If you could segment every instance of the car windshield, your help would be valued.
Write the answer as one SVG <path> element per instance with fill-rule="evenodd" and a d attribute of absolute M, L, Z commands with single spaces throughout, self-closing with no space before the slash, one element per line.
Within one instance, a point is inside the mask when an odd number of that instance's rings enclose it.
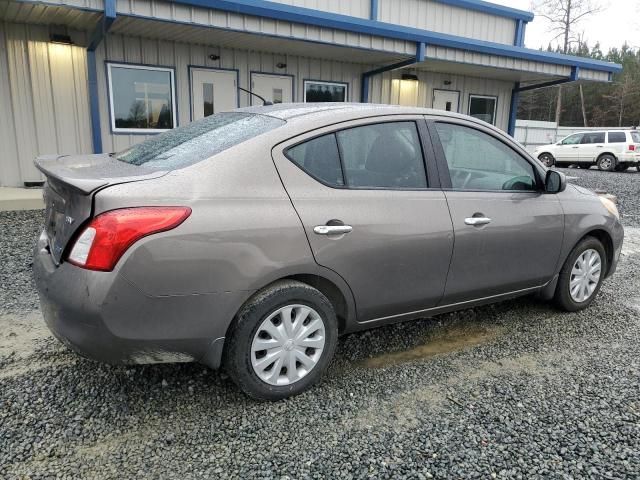
<path fill-rule="evenodd" d="M 631 132 L 631 135 L 633 142 L 638 143 L 640 143 L 640 132 L 634 131 L 635 132 Z"/>
<path fill-rule="evenodd" d="M 166 169 L 176 169 L 197 163 L 242 142 L 283 125 L 287 122 L 280 119 L 263 115 L 235 112 L 215 114 L 163 133 L 146 140 L 114 155 L 117 160 L 135 165 L 142 165 Z"/>

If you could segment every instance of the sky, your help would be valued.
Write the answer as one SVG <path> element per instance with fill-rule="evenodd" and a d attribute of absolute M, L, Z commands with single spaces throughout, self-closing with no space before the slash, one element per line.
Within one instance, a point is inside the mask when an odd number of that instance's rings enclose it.
<path fill-rule="evenodd" d="M 604 53 L 611 47 L 621 47 L 625 41 L 632 47 L 640 48 L 640 0 L 591 0 L 601 5 L 602 11 L 590 17 L 584 19 L 578 26 L 578 33 L 583 33 L 586 40 L 591 48 L 599 40 Z M 525 41 L 525 46 L 532 48 L 546 47 L 555 34 L 550 33 L 548 20 L 537 16 L 534 20 L 527 25 Z M 500 4 L 524 10 L 536 11 L 532 6 L 532 0 L 489 0 L 493 3 Z"/>

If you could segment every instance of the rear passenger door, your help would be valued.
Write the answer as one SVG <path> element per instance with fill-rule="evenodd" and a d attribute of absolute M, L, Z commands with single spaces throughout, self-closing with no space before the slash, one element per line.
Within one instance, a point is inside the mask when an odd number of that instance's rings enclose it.
<path fill-rule="evenodd" d="M 440 189 L 438 176 L 433 161 L 425 170 L 425 158 L 434 159 L 430 143 L 422 144 L 420 133 L 426 134 L 426 125 L 423 118 L 396 116 L 389 118 L 360 120 L 322 129 L 297 137 L 274 147 L 273 158 L 284 185 L 303 224 L 316 262 L 338 273 L 346 280 L 354 294 L 359 323 L 434 307 L 442 297 L 453 246 L 452 226 L 444 194 Z"/>
<path fill-rule="evenodd" d="M 442 305 L 474 300 L 541 286 L 553 278 L 558 259 L 564 231 L 564 215 L 557 196 L 542 191 L 542 178 L 533 163 L 490 129 L 468 122 L 449 119 L 429 123 L 443 186 L 450 210 L 455 234 L 455 246 Z"/>

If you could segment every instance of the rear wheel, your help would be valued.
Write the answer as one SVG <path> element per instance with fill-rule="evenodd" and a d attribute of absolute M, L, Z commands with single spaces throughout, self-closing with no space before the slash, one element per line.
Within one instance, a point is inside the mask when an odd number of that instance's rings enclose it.
<path fill-rule="evenodd" d="M 598 169 L 604 171 L 611 171 L 615 170 L 617 163 L 616 158 L 609 154 L 603 154 L 598 158 L 597 163 Z"/>
<path fill-rule="evenodd" d="M 590 305 L 599 292 L 606 270 L 606 256 L 604 248 L 600 241 L 593 237 L 586 237 L 573 249 L 562 268 L 559 277 L 554 299 L 561 308 L 568 311 L 576 311 L 584 309 Z"/>
<path fill-rule="evenodd" d="M 544 154 L 539 155 L 538 159 L 547 167 L 552 167 L 555 163 L 555 159 L 552 154 L 546 153 L 542 153 Z"/>
<path fill-rule="evenodd" d="M 630 165 L 623 163 L 616 165 L 615 171 L 622 172 L 627 171 Z"/>
<path fill-rule="evenodd" d="M 257 294 L 241 309 L 234 324 L 224 356 L 224 367 L 237 386 L 251 397 L 261 400 L 278 400 L 301 393 L 319 380 L 333 356 L 337 342 L 338 330 L 335 312 L 330 302 L 322 293 L 306 284 L 295 281 L 280 281 Z"/>

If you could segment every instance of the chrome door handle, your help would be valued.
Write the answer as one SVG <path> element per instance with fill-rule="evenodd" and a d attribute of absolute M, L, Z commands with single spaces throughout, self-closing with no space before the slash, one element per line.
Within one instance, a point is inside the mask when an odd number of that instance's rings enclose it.
<path fill-rule="evenodd" d="M 465 219 L 465 223 L 466 225 L 477 226 L 485 225 L 490 223 L 491 219 L 487 217 L 470 217 Z"/>
<path fill-rule="evenodd" d="M 349 233 L 353 230 L 352 226 L 346 225 L 319 225 L 315 226 L 313 230 L 315 234 L 322 235 L 336 235 Z"/>

